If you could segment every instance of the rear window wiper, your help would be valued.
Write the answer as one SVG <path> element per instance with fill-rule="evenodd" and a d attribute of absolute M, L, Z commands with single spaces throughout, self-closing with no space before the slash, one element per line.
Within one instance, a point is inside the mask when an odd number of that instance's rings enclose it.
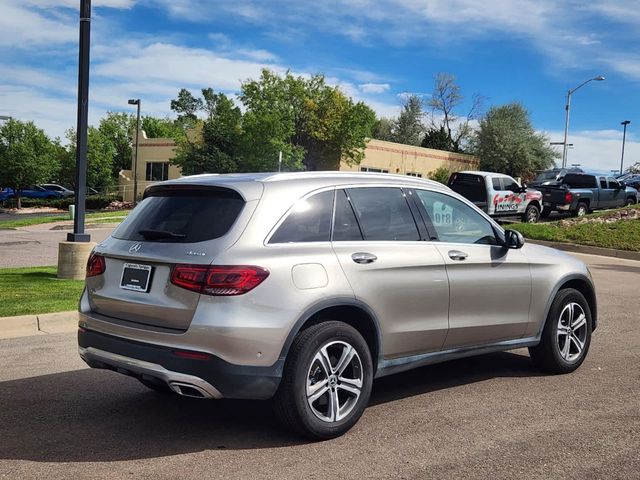
<path fill-rule="evenodd" d="M 146 239 L 151 239 L 149 240 L 158 239 L 182 239 L 186 238 L 186 234 L 182 234 L 176 233 L 170 231 L 162 230 L 146 229 L 142 229 L 137 232 Z"/>

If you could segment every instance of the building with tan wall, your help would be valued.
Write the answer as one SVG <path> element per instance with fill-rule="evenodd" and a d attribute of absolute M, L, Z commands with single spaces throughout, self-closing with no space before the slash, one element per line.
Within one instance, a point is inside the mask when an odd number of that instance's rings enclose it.
<path fill-rule="evenodd" d="M 364 171 L 401 174 L 427 178 L 430 173 L 443 166 L 451 171 L 474 170 L 478 168 L 478 160 L 474 156 L 372 139 L 367 144 L 362 162 L 358 165 L 350 166 L 343 161 L 340 166 L 340 171 Z M 140 198 L 147 186 L 158 181 L 177 178 L 181 176 L 181 169 L 169 162 L 175 157 L 176 145 L 173 139 L 167 138 L 157 138 L 149 139 L 143 131 L 140 137 L 139 150 L 137 162 L 138 198 Z M 133 197 L 133 170 L 121 170 L 119 177 L 119 192 L 126 201 L 131 201 Z M 132 159 L 136 160 L 134 152 Z"/>

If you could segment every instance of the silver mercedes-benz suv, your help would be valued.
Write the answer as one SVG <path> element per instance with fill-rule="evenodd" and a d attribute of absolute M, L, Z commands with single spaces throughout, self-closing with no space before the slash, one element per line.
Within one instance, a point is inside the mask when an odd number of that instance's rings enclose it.
<path fill-rule="evenodd" d="M 535 364 L 549 372 L 568 373 L 584 361 L 596 323 L 596 298 L 590 274 L 583 262 L 555 250 L 525 243 L 519 232 L 505 230 L 467 200 L 439 183 L 405 176 L 367 173 L 312 172 L 279 174 L 200 175 L 159 183 L 146 189 L 144 198 L 112 235 L 96 247 L 87 264 L 86 288 L 80 303 L 79 354 L 92 367 L 110 369 L 136 378 L 149 388 L 192 397 L 259 399 L 273 398 L 276 413 L 290 427 L 312 438 L 329 438 L 341 435 L 356 423 L 368 403 L 374 378 L 437 362 L 490 352 L 527 347 Z"/>

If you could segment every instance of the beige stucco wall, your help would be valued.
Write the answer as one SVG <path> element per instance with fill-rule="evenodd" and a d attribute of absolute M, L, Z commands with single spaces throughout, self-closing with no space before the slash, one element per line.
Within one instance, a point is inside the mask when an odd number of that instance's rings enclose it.
<path fill-rule="evenodd" d="M 169 162 L 175 155 L 176 145 L 174 140 L 170 138 L 147 138 L 143 130 L 140 135 L 139 148 L 139 157 L 137 163 L 137 175 L 138 182 L 137 191 L 138 199 L 140 199 L 146 187 L 154 182 L 146 181 L 146 170 L 148 162 Z M 121 170 L 119 176 L 119 193 L 125 201 L 133 201 L 133 170 Z M 181 169 L 174 165 L 169 165 L 168 179 L 174 179 L 181 177 Z M 132 160 L 135 160 L 135 148 L 132 148 Z"/>
<path fill-rule="evenodd" d="M 365 168 L 373 168 L 399 174 L 418 173 L 425 178 L 432 172 L 443 165 L 452 171 L 467 170 L 474 170 L 478 168 L 478 160 L 473 156 L 371 139 L 368 143 L 365 152 L 365 156 L 360 165 L 350 166 L 343 162 L 340 166 L 340 171 L 359 171 Z M 143 130 L 139 145 L 139 158 L 137 164 L 138 192 L 138 199 L 142 196 L 145 188 L 154 182 L 146 181 L 146 168 L 147 162 L 169 162 L 175 155 L 176 146 L 174 140 L 169 138 L 147 138 Z M 133 170 L 121 170 L 119 177 L 119 192 L 123 197 L 125 201 L 133 201 Z M 169 165 L 168 179 L 174 179 L 181 176 L 181 169 L 174 165 Z M 136 156 L 133 152 L 132 158 Z"/>
<path fill-rule="evenodd" d="M 410 173 L 419 173 L 426 178 L 429 173 L 442 166 L 447 166 L 451 171 L 468 170 L 474 170 L 478 168 L 478 161 L 474 156 L 443 151 L 372 139 L 368 143 L 364 153 L 365 157 L 359 165 L 350 166 L 343 162 L 340 167 L 340 171 L 359 171 L 365 168 L 372 168 L 386 170 L 390 173 L 405 174 Z"/>

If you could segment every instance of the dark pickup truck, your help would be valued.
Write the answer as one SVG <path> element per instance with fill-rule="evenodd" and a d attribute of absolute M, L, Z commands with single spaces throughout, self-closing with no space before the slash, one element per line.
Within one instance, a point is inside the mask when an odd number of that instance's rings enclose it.
<path fill-rule="evenodd" d="M 569 212 L 576 216 L 582 216 L 594 210 L 620 207 L 638 202 L 638 191 L 625 185 L 624 181 L 619 181 L 612 177 L 602 176 L 597 174 L 579 173 L 567 173 L 559 185 L 537 186 L 538 190 L 542 192 L 543 211 L 541 216 L 546 217 L 553 211 Z"/>

